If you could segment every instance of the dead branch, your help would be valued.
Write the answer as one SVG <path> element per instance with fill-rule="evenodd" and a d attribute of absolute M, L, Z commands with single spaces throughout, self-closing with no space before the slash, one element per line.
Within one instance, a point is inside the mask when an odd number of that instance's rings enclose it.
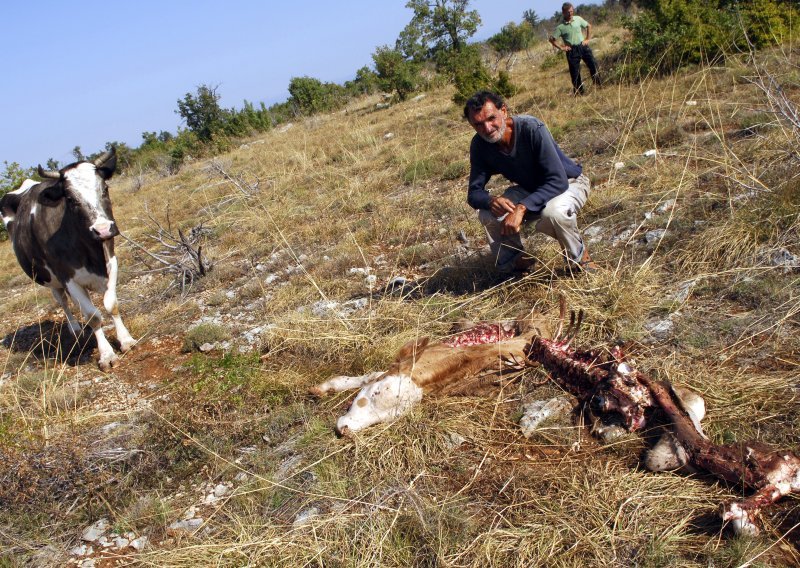
<path fill-rule="evenodd" d="M 213 268 L 213 263 L 203 256 L 203 246 L 199 243 L 211 232 L 202 223 L 192 228 L 187 235 L 182 229 L 173 230 L 168 209 L 166 213 L 166 225 L 156 218 L 145 203 L 145 211 L 152 229 L 144 236 L 152 243 L 156 245 L 158 250 L 153 251 L 123 235 L 125 239 L 135 247 L 139 261 L 145 266 L 146 270 L 137 272 L 141 274 L 170 273 L 175 275 L 175 280 L 165 291 L 169 291 L 173 286 L 180 286 L 181 295 L 184 297 L 196 280 L 206 275 Z"/>

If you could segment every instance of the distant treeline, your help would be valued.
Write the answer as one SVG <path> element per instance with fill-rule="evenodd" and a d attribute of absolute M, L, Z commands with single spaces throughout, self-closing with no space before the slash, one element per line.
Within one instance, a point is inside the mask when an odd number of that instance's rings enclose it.
<path fill-rule="evenodd" d="M 185 125 L 176 132 L 143 132 L 141 145 L 135 148 L 113 140 L 95 154 L 85 155 L 77 145 L 73 150 L 74 160 L 91 159 L 113 146 L 117 147 L 119 171 L 138 174 L 144 172 L 175 173 L 188 158 L 208 156 L 228 150 L 235 140 L 261 133 L 300 117 L 338 110 L 356 97 L 382 92 L 397 100 L 404 100 L 414 93 L 448 84 L 455 86 L 454 102 L 460 104 L 477 89 L 491 88 L 509 97 L 516 89 L 506 72 L 489 68 L 487 53 L 494 54 L 496 69 L 500 61 L 546 40 L 561 17 L 560 10 L 544 21 L 532 10 L 525 11 L 520 21 L 510 22 L 484 43 L 468 43 L 481 23 L 478 11 L 468 9 L 470 0 L 410 0 L 406 5 L 414 14 L 393 45 L 378 46 L 372 56 L 372 65 L 356 70 L 354 79 L 341 85 L 306 76 L 291 78 L 288 100 L 268 106 L 244 101 L 242 109 L 222 109 L 217 85 L 203 84 L 177 101 L 177 113 Z M 782 43 L 797 29 L 800 21 L 796 0 L 607 0 L 602 4 L 576 5 L 576 12 L 594 25 L 609 21 L 627 31 L 617 40 L 618 50 L 605 57 L 607 79 L 636 81 L 648 75 L 671 73 L 682 65 L 717 61 L 730 54 Z M 36 179 L 35 169 L 4 161 L 5 171 L 0 174 L 0 195 L 17 188 L 27 176 Z M 56 170 L 62 165 L 50 158 L 46 168 Z"/>

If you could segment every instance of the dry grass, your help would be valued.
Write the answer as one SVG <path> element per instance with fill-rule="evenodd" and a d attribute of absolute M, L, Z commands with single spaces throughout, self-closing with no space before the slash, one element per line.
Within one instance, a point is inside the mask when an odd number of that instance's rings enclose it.
<path fill-rule="evenodd" d="M 128 238 L 147 247 L 152 217 L 187 232 L 201 224 L 209 230 L 202 249 L 214 268 L 181 296 L 167 275 L 147 274 L 132 244 L 120 240 L 122 313 L 141 345 L 110 374 L 101 374 L 89 363 L 59 362 L 24 350 L 0 349 L 0 480 L 8 480 L 0 516 L 0 566 L 63 565 L 82 528 L 107 516 L 118 530 L 150 536 L 150 547 L 123 560 L 141 566 L 682 566 L 797 565 L 798 501 L 791 499 L 767 514 L 762 537 L 733 539 L 717 519 L 717 506 L 736 490 L 706 479 L 644 472 L 637 465 L 643 442 L 631 438 L 603 447 L 579 423 L 558 423 L 526 440 L 516 424 L 521 402 L 557 394 L 537 369 L 489 396 L 429 399 L 397 423 L 370 428 L 349 440 L 335 439 L 330 428 L 350 400 L 345 394 L 318 401 L 305 397 L 306 388 L 333 374 L 358 374 L 384 367 L 403 343 L 418 336 L 445 337 L 454 321 L 512 318 L 532 308 L 556 315 L 559 296 L 587 315 L 581 341 L 595 345 L 626 341 L 641 370 L 702 392 L 710 409 L 706 429 L 718 441 L 758 439 L 785 447 L 798 446 L 798 272 L 770 266 L 768 253 L 782 249 L 800 255 L 796 129 L 775 112 L 775 103 L 749 77 L 779 72 L 788 55 L 777 52 L 715 68 L 693 68 L 669 78 L 606 87 L 580 99 L 571 99 L 564 61 L 548 66 L 544 47 L 518 59 L 511 76 L 522 89 L 509 105 L 544 119 L 566 150 L 580 157 L 596 188 L 580 219 L 592 232 L 589 249 L 605 270 L 576 278 L 566 271 L 556 246 L 540 236 L 527 237 L 541 267 L 523 280 L 501 281 L 490 270 L 480 225 L 464 202 L 470 132 L 446 89 L 378 111 L 373 97 L 350 104 L 347 111 L 297 122 L 216 159 L 192 163 L 177 175 L 119 177 L 112 186 L 116 216 Z M 3 336 L 58 316 L 48 297 L 20 278 L 9 246 L 0 247 Z M 233 482 L 234 492 L 202 510 L 203 526 L 187 533 L 168 529 L 201 496 L 203 483 Z M 230 334 L 230 353 L 182 354 L 181 347 L 201 325 Z M 674 327 L 666 336 L 653 336 L 648 325 L 668 317 Z M 394 294 L 385 286 L 399 275 L 414 284 Z M 611 49 L 612 30 L 601 30 L 598 52 Z M 110 421 L 125 424 L 124 435 L 101 434 Z M 789 81 L 785 92 L 796 100 L 797 84 Z M 252 328 L 263 328 L 255 340 L 245 339 Z"/>

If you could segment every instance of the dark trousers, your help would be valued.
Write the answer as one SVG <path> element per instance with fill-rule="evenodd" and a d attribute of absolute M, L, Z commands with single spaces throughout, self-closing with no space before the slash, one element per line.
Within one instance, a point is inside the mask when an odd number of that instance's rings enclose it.
<path fill-rule="evenodd" d="M 580 69 L 581 60 L 584 62 L 589 70 L 591 77 L 595 85 L 600 85 L 600 80 L 595 59 L 591 47 L 580 44 L 580 45 L 571 46 L 570 50 L 566 52 L 566 56 L 574 92 L 583 94 L 584 90 Z"/>

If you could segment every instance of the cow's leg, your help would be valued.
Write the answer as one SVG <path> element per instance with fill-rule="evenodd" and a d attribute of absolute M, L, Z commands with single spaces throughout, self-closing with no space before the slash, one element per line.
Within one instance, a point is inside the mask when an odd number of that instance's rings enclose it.
<path fill-rule="evenodd" d="M 345 415 L 338 419 L 336 429 L 338 434 L 345 435 L 349 432 L 359 430 L 378 423 L 394 420 L 407 412 L 423 398 L 423 390 L 412 381 L 411 377 L 403 374 L 392 374 L 366 386 L 359 392 Z"/>
<path fill-rule="evenodd" d="M 51 291 L 55 300 L 62 308 L 67 318 L 70 329 L 76 339 L 79 337 L 83 327 L 74 316 L 68 304 L 68 300 L 66 292 L 63 288 L 51 288 Z"/>
<path fill-rule="evenodd" d="M 123 322 L 119 313 L 116 289 L 118 274 L 118 262 L 116 256 L 112 254 L 108 255 L 108 249 L 106 248 L 108 283 L 103 299 L 105 309 L 111 316 L 115 327 L 117 338 L 120 343 L 121 352 L 125 352 L 131 349 L 137 342 L 130 334 Z"/>
<path fill-rule="evenodd" d="M 79 306 L 84 319 L 94 332 L 97 342 L 100 357 L 98 363 L 100 368 L 107 372 L 118 360 L 102 329 L 102 315 L 99 309 L 94 306 L 84 288 L 70 280 L 66 285 L 67 291 L 71 297 Z"/>
<path fill-rule="evenodd" d="M 376 380 L 386 373 L 382 371 L 376 371 L 360 376 L 335 376 L 320 384 L 309 389 L 310 394 L 317 396 L 322 396 L 337 392 L 359 388 L 371 382 Z"/>

